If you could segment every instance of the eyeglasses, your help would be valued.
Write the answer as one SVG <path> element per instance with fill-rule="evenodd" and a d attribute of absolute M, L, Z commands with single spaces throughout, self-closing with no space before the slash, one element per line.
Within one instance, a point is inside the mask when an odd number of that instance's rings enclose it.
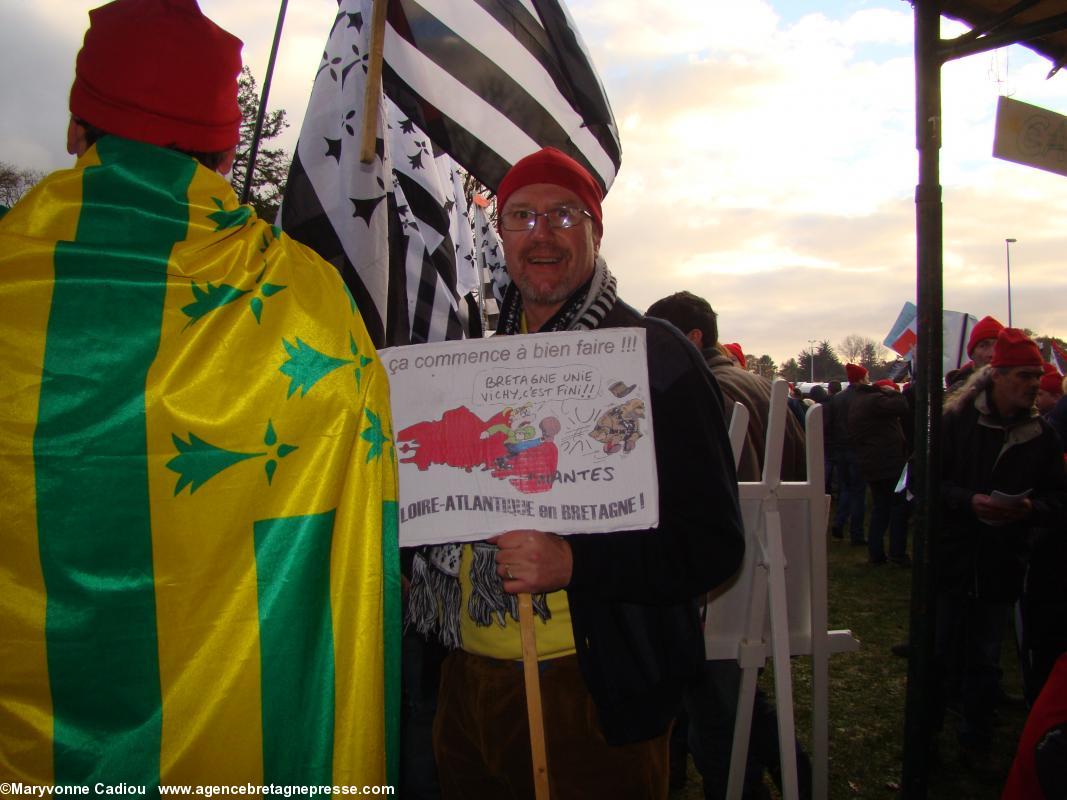
<path fill-rule="evenodd" d="M 592 219 L 592 215 L 587 211 L 583 209 L 565 206 L 562 206 L 542 212 L 525 209 L 510 211 L 500 215 L 502 230 L 513 231 L 529 231 L 535 228 L 538 217 L 544 217 L 549 227 L 553 229 L 562 229 L 574 227 L 582 222 L 584 218 Z"/>

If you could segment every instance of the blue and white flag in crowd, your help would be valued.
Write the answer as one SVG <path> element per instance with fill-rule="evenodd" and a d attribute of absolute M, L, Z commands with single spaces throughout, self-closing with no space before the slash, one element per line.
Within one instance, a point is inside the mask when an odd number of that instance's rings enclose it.
<path fill-rule="evenodd" d="M 942 330 L 943 356 L 942 375 L 958 368 L 968 360 L 966 346 L 971 330 L 977 322 L 977 318 L 966 313 L 947 310 L 943 310 Z M 892 349 L 907 361 L 913 361 L 918 337 L 917 324 L 917 308 L 914 303 L 906 301 L 883 344 Z"/>

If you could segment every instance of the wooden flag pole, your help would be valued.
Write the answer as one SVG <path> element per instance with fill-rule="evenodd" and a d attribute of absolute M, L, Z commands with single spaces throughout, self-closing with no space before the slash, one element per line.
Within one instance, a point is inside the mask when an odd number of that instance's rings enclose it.
<path fill-rule="evenodd" d="M 549 788 L 546 751 L 538 665 L 531 593 L 519 593 L 518 598 L 520 627 L 522 646 L 525 684 L 536 800 L 549 800 Z"/>
<path fill-rule="evenodd" d="M 364 164 L 371 164 L 375 158 L 376 132 L 381 92 L 381 83 L 385 28 L 387 12 L 387 0 L 374 0 L 373 7 L 370 44 L 365 90 L 363 124 L 360 154 L 360 161 Z"/>

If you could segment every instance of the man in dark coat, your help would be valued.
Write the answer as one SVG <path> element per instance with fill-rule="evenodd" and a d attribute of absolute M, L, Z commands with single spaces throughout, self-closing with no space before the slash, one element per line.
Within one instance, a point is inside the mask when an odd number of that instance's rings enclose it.
<path fill-rule="evenodd" d="M 981 759 L 988 749 L 999 675 L 999 651 L 1014 601 L 1018 598 L 1024 573 L 1027 538 L 1033 528 L 1061 524 L 1067 498 L 1067 488 L 1061 444 L 1033 407 L 1044 364 L 1036 344 L 1017 329 L 1007 328 L 999 333 L 990 365 L 982 369 L 946 405 L 943 422 L 942 504 L 943 532 L 938 543 L 937 645 L 934 656 L 944 685 L 943 700 L 958 689 L 962 713 L 959 735 L 965 753 Z"/>
<path fill-rule="evenodd" d="M 906 550 L 908 507 L 903 493 L 896 493 L 896 487 L 907 459 L 906 442 L 903 426 L 910 423 L 910 411 L 908 403 L 892 381 L 880 382 L 874 385 L 862 382 L 852 387 L 855 394 L 849 409 L 848 427 L 850 439 L 856 452 L 861 475 L 870 488 L 873 502 L 867 536 L 869 561 L 873 566 L 885 563 L 886 557 L 883 539 L 887 528 L 890 534 L 889 560 L 904 567 L 910 563 Z"/>
<path fill-rule="evenodd" d="M 844 526 L 848 523 L 850 543 L 855 546 L 865 545 L 864 520 L 866 509 L 866 484 L 861 473 L 855 449 L 848 431 L 849 409 L 856 394 L 854 386 L 868 382 L 868 371 L 860 365 L 846 364 L 848 387 L 832 396 L 825 405 L 825 420 L 826 438 L 829 457 L 838 476 L 839 490 L 838 502 L 831 529 L 834 538 L 844 538 Z"/>
<path fill-rule="evenodd" d="M 744 545 L 734 470 L 717 385 L 698 355 L 671 325 L 644 317 L 617 297 L 615 280 L 598 254 L 602 233 L 601 188 L 584 167 L 559 151 L 548 147 L 515 163 L 497 190 L 503 246 L 512 283 L 504 299 L 497 335 L 635 327 L 645 331 L 659 494 L 659 528 L 567 536 L 529 529 L 508 531 L 451 559 L 432 554 L 414 565 L 410 606 L 430 609 L 418 622 L 453 624 L 453 650 L 444 662 L 433 738 L 443 797 L 527 798 L 534 793 L 518 623 L 508 612 L 483 622 L 469 613 L 471 596 L 484 590 L 493 602 L 520 593 L 544 594 L 545 613 L 536 628 L 550 791 L 554 799 L 597 797 L 666 798 L 668 790 L 668 735 L 686 682 L 699 674 L 705 650 L 695 598 L 727 581 L 740 566 Z"/>

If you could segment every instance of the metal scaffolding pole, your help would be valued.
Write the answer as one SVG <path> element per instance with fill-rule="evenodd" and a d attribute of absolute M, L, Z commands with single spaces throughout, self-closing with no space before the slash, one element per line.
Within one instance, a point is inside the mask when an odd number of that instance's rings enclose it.
<path fill-rule="evenodd" d="M 939 154 L 941 143 L 941 98 L 940 3 L 935 0 L 915 0 L 916 140 L 919 157 L 919 179 L 916 191 L 918 338 L 915 363 L 916 406 L 913 486 L 917 497 L 913 547 L 913 567 L 909 637 L 910 648 L 906 699 L 903 780 L 903 797 L 913 799 L 926 798 L 931 738 L 930 700 L 937 688 L 934 684 L 933 662 L 935 586 L 933 580 L 937 556 L 937 536 L 940 529 L 939 484 L 941 459 L 940 428 L 942 405 L 942 200 L 939 179 Z"/>

